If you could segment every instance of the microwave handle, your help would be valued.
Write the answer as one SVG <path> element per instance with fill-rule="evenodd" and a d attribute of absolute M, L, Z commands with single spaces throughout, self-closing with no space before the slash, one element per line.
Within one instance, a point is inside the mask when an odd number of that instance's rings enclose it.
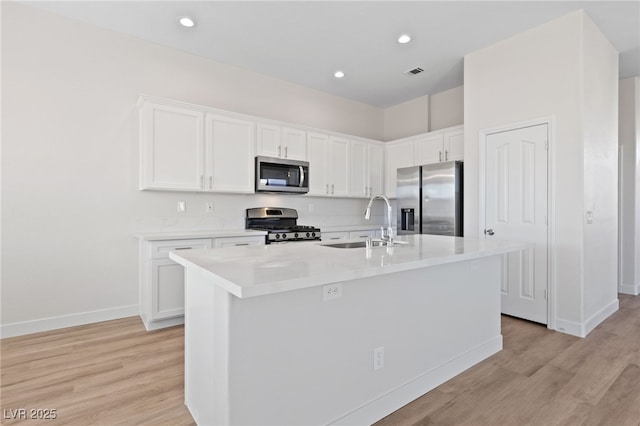
<path fill-rule="evenodd" d="M 301 179 L 300 177 L 300 182 L 299 187 L 303 187 L 304 185 L 305 177 L 304 168 L 303 166 L 299 166 L 300 173 Z"/>

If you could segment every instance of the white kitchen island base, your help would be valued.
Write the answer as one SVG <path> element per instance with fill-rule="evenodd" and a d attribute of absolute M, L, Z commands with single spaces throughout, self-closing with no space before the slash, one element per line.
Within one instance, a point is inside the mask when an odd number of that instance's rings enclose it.
<path fill-rule="evenodd" d="M 468 256 L 431 266 L 385 273 L 341 281 L 342 297 L 324 301 L 323 285 L 245 298 L 238 297 L 227 290 L 229 279 L 211 275 L 210 271 L 178 256 L 174 259 L 186 268 L 185 366 L 185 401 L 196 422 L 201 425 L 306 425 L 329 424 L 358 425 L 371 424 L 502 349 L 500 305 L 501 256 L 486 252 L 474 258 Z M 340 249 L 318 247 L 313 250 L 329 250 L 335 257 L 348 255 Z M 384 354 L 374 361 L 375 350 Z M 374 371 L 374 363 L 384 366 Z"/>

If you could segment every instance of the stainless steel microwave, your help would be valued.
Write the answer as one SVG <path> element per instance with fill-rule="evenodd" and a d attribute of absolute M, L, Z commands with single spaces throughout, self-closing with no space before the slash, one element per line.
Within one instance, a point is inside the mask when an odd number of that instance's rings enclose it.
<path fill-rule="evenodd" d="M 309 188 L 309 163 L 305 161 L 301 161 L 277 158 L 271 157 L 257 156 L 255 160 L 255 192 L 262 192 L 308 193 Z"/>

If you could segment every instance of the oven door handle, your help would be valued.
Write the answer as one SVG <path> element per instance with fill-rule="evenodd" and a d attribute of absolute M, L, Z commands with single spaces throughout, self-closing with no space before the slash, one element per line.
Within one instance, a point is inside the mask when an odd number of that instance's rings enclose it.
<path fill-rule="evenodd" d="M 304 168 L 303 166 L 299 166 L 300 173 L 301 179 L 300 177 L 300 182 L 299 187 L 303 187 L 304 185 L 305 177 Z"/>

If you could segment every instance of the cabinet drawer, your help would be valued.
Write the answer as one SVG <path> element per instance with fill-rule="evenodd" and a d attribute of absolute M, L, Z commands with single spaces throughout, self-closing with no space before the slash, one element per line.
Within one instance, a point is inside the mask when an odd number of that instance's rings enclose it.
<path fill-rule="evenodd" d="M 170 250 L 183 250 L 194 249 L 211 248 L 212 244 L 211 239 L 192 239 L 190 240 L 177 240 L 155 241 L 150 243 L 151 257 L 153 259 L 157 259 L 168 258 Z"/>
<path fill-rule="evenodd" d="M 321 234 L 321 238 L 323 242 L 345 240 L 349 239 L 349 232 L 324 232 L 322 233 Z"/>
<path fill-rule="evenodd" d="M 379 238 L 380 234 L 380 230 L 366 230 L 362 231 L 351 231 L 349 234 L 349 239 L 354 240 L 365 240 L 369 238 Z"/>
<path fill-rule="evenodd" d="M 214 247 L 218 248 L 238 246 L 246 246 L 250 245 L 252 246 L 265 244 L 265 236 L 251 236 L 249 237 L 234 237 L 218 238 L 214 239 Z"/>

